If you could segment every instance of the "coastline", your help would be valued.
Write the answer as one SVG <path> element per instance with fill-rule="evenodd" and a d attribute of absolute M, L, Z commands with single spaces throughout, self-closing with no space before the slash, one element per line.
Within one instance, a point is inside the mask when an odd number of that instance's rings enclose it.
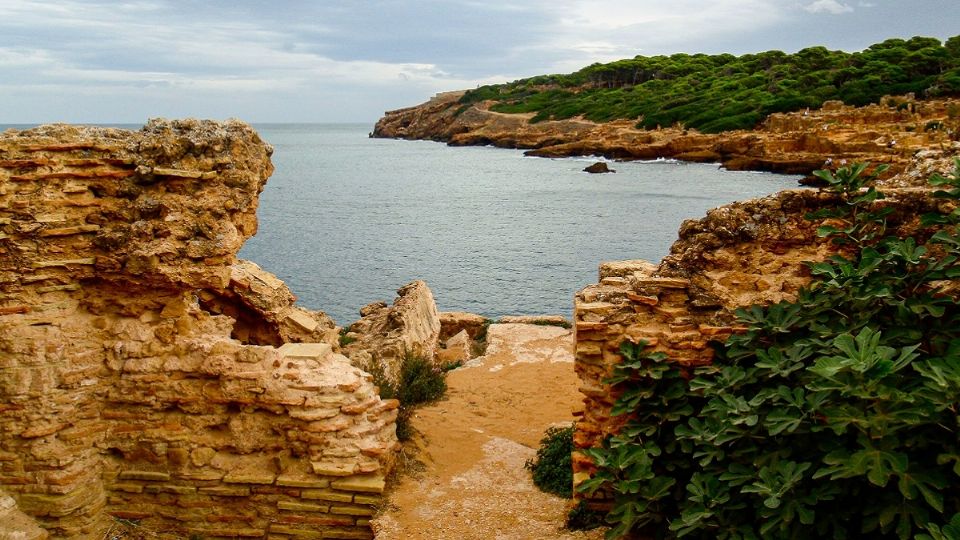
<path fill-rule="evenodd" d="M 677 159 L 681 161 L 718 163 L 729 170 L 744 170 L 807 175 L 833 162 L 865 161 L 890 165 L 888 177 L 904 171 L 916 152 L 931 148 L 944 148 L 957 143 L 956 119 L 948 113 L 958 100 L 919 100 L 911 96 L 885 98 L 882 103 L 855 108 L 836 101 L 826 102 L 821 109 L 769 115 L 755 130 L 705 134 L 679 125 L 652 130 L 637 129 L 633 119 L 597 123 L 578 118 L 530 123 L 533 114 L 507 114 L 490 111 L 491 100 L 463 106 L 459 101 L 464 92 L 446 92 L 418 105 L 386 112 L 376 125 L 370 137 L 441 141 L 453 146 L 493 145 L 497 147 L 525 149 L 528 156 L 549 157 L 600 156 L 615 160 Z"/>

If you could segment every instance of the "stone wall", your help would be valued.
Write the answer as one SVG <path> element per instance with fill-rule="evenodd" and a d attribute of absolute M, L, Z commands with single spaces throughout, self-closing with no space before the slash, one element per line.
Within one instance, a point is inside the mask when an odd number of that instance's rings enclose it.
<path fill-rule="evenodd" d="M 573 456 L 574 484 L 579 484 L 593 473 L 592 462 L 578 450 L 600 445 L 605 437 L 617 431 L 626 419 L 609 415 L 618 395 L 603 381 L 613 374 L 613 367 L 623 361 L 617 350 L 624 340 L 646 340 L 650 351 L 664 352 L 674 362 L 690 368 L 711 363 L 714 354 L 710 341 L 722 341 L 739 330 L 732 312 L 740 307 L 795 299 L 800 288 L 809 282 L 809 272 L 803 261 L 822 260 L 834 252 L 835 247 L 816 236 L 817 223 L 803 219 L 807 213 L 837 203 L 834 196 L 810 190 L 794 190 L 751 201 L 734 203 L 710 211 L 704 219 L 685 221 L 669 255 L 657 266 L 640 260 L 601 264 L 599 282 L 578 292 L 575 297 L 575 368 L 581 380 L 584 408 L 576 425 Z M 939 204 L 924 189 L 888 189 L 889 198 L 878 203 L 896 209 L 887 219 L 894 233 L 910 234 L 919 223 L 918 216 Z M 947 161 L 940 159 L 938 167 L 948 172 Z M 905 180 L 893 178 L 891 186 Z"/>
<path fill-rule="evenodd" d="M 336 330 L 327 316 L 294 307 L 294 298 L 278 279 L 234 257 L 245 239 L 255 233 L 257 197 L 272 169 L 269 148 L 250 127 L 238 122 L 152 121 L 140 131 L 52 126 L 0 134 L 0 489 L 15 501 L 16 509 L 0 496 L 3 515 L 28 515 L 55 537 L 99 538 L 115 519 L 131 520 L 144 530 L 205 537 L 370 538 L 368 520 L 379 500 L 395 448 L 396 400 L 380 400 L 369 376 L 336 352 Z M 18 526 L 0 521 L 0 537 L 11 536 Z"/>

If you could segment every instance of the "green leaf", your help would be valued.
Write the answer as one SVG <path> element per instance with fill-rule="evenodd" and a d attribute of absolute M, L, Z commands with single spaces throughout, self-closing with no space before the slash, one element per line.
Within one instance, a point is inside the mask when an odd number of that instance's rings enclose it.
<path fill-rule="evenodd" d="M 803 419 L 802 413 L 784 408 L 775 408 L 768 414 L 763 423 L 770 435 L 777 435 L 783 432 L 789 433 L 794 431 L 800 426 Z"/>

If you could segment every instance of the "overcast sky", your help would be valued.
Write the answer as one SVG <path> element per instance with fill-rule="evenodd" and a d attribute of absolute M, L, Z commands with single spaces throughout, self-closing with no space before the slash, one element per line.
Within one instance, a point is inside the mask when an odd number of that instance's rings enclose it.
<path fill-rule="evenodd" d="M 151 117 L 239 118 L 252 122 L 374 122 L 384 110 L 417 104 L 434 93 L 548 73 L 567 73 L 596 61 L 678 52 L 741 53 L 776 49 L 791 52 L 816 44 L 853 52 L 890 37 L 930 36 L 943 39 L 960 33 L 960 0 L 540 0 L 518 1 L 487 0 L 197 1 L 153 0 L 122 2 L 67 0 L 0 0 L 0 123 L 71 122 L 142 122 Z"/>

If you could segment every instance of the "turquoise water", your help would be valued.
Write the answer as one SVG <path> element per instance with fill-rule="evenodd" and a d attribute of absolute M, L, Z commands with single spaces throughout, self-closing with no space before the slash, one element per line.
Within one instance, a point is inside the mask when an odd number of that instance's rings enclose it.
<path fill-rule="evenodd" d="M 369 125 L 286 125 L 255 125 L 262 137 L 276 148 L 273 158 L 276 169 L 260 198 L 259 231 L 241 250 L 240 256 L 254 261 L 284 280 L 307 308 L 326 310 L 341 325 L 357 320 L 359 307 L 376 300 L 392 302 L 397 288 L 415 279 L 426 279 L 441 310 L 465 310 L 485 315 L 571 313 L 573 292 L 597 280 L 596 271 L 599 261 L 638 258 L 657 261 L 667 253 L 681 222 L 725 202 L 763 195 L 796 185 L 796 178 L 759 173 L 722 171 L 715 165 L 667 162 L 611 164 L 617 174 L 590 175 L 580 170 L 594 160 L 526 158 L 521 151 L 478 147 L 454 148 L 433 142 L 368 139 Z"/>

